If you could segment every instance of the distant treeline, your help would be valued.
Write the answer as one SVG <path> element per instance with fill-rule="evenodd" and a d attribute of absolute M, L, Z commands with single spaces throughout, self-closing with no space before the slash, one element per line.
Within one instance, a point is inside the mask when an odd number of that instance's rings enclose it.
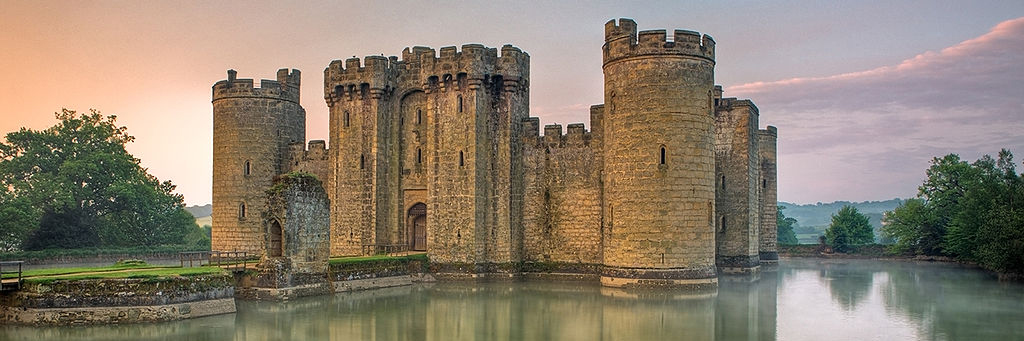
<path fill-rule="evenodd" d="M 997 159 L 987 155 L 972 163 L 962 160 L 956 153 L 933 159 L 926 172 L 927 178 L 919 188 L 919 197 L 910 200 L 885 215 L 883 233 L 894 240 L 893 250 L 923 255 L 942 255 L 954 257 L 962 261 L 975 262 L 986 268 L 1004 273 L 1024 274 L 1024 178 L 1016 172 L 1012 154 L 1006 149 L 1000 151 Z"/>
<path fill-rule="evenodd" d="M 797 204 L 785 202 L 779 202 L 779 205 L 786 207 L 786 215 L 798 220 L 800 226 L 828 226 L 831 222 L 831 216 L 837 212 L 844 206 L 853 206 L 861 213 L 869 216 L 876 213 L 879 219 L 883 213 L 894 209 L 904 202 L 905 199 L 895 198 L 890 200 L 878 201 L 866 201 L 860 202 L 838 201 L 826 203 L 819 202 L 814 204 Z"/>
<path fill-rule="evenodd" d="M 891 242 L 881 234 L 881 221 L 884 213 L 893 210 L 906 200 L 898 198 L 882 201 L 866 201 L 860 202 L 838 201 L 826 203 L 804 204 L 797 204 L 785 202 L 779 202 L 780 207 L 784 207 L 785 216 L 796 219 L 792 229 L 797 235 L 800 244 L 814 244 L 819 242 L 818 238 L 823 235 L 825 230 L 832 223 L 832 216 L 839 212 L 842 207 L 847 206 L 853 207 L 860 213 L 867 217 L 875 232 L 876 242 L 881 243 L 887 243 Z"/>

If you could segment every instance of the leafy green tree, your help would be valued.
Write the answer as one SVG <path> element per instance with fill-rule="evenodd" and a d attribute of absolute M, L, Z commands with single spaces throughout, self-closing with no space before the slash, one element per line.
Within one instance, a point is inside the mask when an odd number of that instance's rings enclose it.
<path fill-rule="evenodd" d="M 204 225 L 196 229 L 190 229 L 185 236 L 185 245 L 206 250 L 211 249 L 211 235 L 212 229 L 211 225 Z"/>
<path fill-rule="evenodd" d="M 988 268 L 1002 272 L 1024 273 L 1024 193 L 1024 186 L 1021 176 L 1017 174 L 1012 160 L 1014 156 L 1006 149 L 1000 151 L 998 161 L 986 155 L 972 164 L 978 179 L 965 192 L 961 200 L 960 209 L 949 224 L 948 232 L 945 239 L 948 253 L 960 259 L 978 262 Z"/>
<path fill-rule="evenodd" d="M 841 208 L 838 213 L 832 216 L 832 223 L 825 232 L 825 242 L 836 251 L 841 252 L 846 252 L 851 250 L 855 246 L 872 243 L 874 240 L 873 230 L 867 217 L 857 211 L 855 207 L 847 205 Z"/>
<path fill-rule="evenodd" d="M 9 192 L 0 191 L 0 251 L 14 251 L 20 248 L 21 243 L 33 230 L 38 225 L 42 212 L 38 209 L 26 198 L 13 198 Z"/>
<path fill-rule="evenodd" d="M 892 211 L 886 212 L 883 218 L 884 225 L 882 229 L 883 235 L 894 240 L 889 249 L 899 253 L 909 252 L 924 255 L 937 255 L 941 254 L 944 235 L 941 233 L 946 229 L 938 227 L 924 199 L 909 199 Z"/>
<path fill-rule="evenodd" d="M 1001 272 L 1024 273 L 1024 185 L 1024 180 L 1015 170 L 1012 153 L 1005 149 L 1000 151 L 996 160 L 987 155 L 972 163 L 963 162 L 955 153 L 933 159 L 932 164 L 927 171 L 927 179 L 920 188 L 919 199 L 911 200 L 886 215 L 885 233 L 896 238 L 895 251 L 905 250 L 932 255 L 945 254 L 961 260 L 976 262 L 987 268 Z"/>
<path fill-rule="evenodd" d="M 976 185 L 979 178 L 978 170 L 955 154 L 950 154 L 940 158 L 933 158 L 932 164 L 926 172 L 926 179 L 919 189 L 919 197 L 929 202 L 926 211 L 931 224 L 921 227 L 923 236 L 927 241 L 925 254 L 938 254 L 944 250 L 945 246 L 942 242 L 934 243 L 934 239 L 941 240 L 954 217 L 962 210 L 961 202 L 968 189 Z"/>
<path fill-rule="evenodd" d="M 786 217 L 783 211 L 786 207 L 779 205 L 777 208 L 777 242 L 781 245 L 795 245 L 799 243 L 793 228 L 798 224 L 796 218 Z"/>
<path fill-rule="evenodd" d="M 116 125 L 116 116 L 104 116 L 94 110 L 87 114 L 80 114 L 66 109 L 56 115 L 58 122 L 55 126 L 39 131 L 24 128 L 6 135 L 6 142 L 0 144 L 0 212 L 0 218 L 9 216 L 18 218 L 16 223 L 0 223 L 0 236 L 6 244 L 20 244 L 26 249 L 87 247 L 92 246 L 127 246 L 180 244 L 189 228 L 197 228 L 184 208 L 182 195 L 173 193 L 175 186 L 169 181 L 161 182 L 146 172 L 135 158 L 125 150 L 125 145 L 134 140 L 125 127 Z"/>

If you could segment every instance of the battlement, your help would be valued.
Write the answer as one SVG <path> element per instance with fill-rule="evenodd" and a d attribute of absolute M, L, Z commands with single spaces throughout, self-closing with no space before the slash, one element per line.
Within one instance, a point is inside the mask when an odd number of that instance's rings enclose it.
<path fill-rule="evenodd" d="M 631 57 L 655 55 L 678 55 L 705 59 L 713 63 L 715 58 L 715 42 L 711 36 L 688 30 L 674 30 L 670 40 L 666 30 L 647 30 L 638 32 L 636 22 L 631 19 L 621 18 L 617 21 L 613 19 L 605 24 L 605 43 L 603 47 L 604 64 Z"/>
<path fill-rule="evenodd" d="M 552 124 L 544 125 L 543 130 L 543 135 L 540 135 L 540 122 L 538 117 L 530 117 L 523 120 L 523 125 L 524 133 L 523 138 L 527 147 L 534 147 L 545 146 L 551 148 L 565 146 L 578 146 L 589 145 L 591 138 L 591 133 L 587 131 L 583 123 L 576 123 L 568 124 L 566 134 L 563 135 L 562 125 L 558 124 Z"/>
<path fill-rule="evenodd" d="M 308 143 L 308 149 L 306 149 L 306 145 L 301 142 L 293 142 L 289 144 L 290 152 L 293 160 L 316 160 L 327 159 L 328 156 L 326 142 L 323 140 L 310 140 Z"/>
<path fill-rule="evenodd" d="M 778 134 L 777 132 L 777 128 L 774 126 L 767 126 L 766 129 L 760 129 L 759 131 L 760 135 L 765 136 L 767 136 L 771 138 L 777 138 Z"/>
<path fill-rule="evenodd" d="M 748 107 L 753 114 L 758 115 L 759 111 L 757 107 L 752 100 L 748 99 L 726 98 L 717 99 L 718 103 L 717 108 L 726 109 L 731 109 L 741 107 Z"/>
<path fill-rule="evenodd" d="M 261 79 L 259 87 L 256 87 L 253 79 L 237 79 L 237 71 L 233 70 L 226 71 L 228 76 L 226 80 L 222 80 L 215 83 L 212 89 L 212 100 L 216 101 L 220 99 L 231 98 L 268 98 L 282 100 L 292 102 L 298 104 L 299 100 L 299 90 L 301 79 L 301 72 L 296 69 L 290 69 L 285 68 L 278 70 L 276 80 Z"/>
<path fill-rule="evenodd" d="M 413 77 L 419 86 L 428 91 L 433 87 L 447 88 L 454 81 L 466 82 L 461 86 L 467 86 L 471 89 L 479 88 L 487 80 L 502 80 L 501 88 L 510 91 L 527 86 L 529 71 L 529 55 L 513 45 L 504 45 L 500 50 L 496 48 L 489 48 L 479 44 L 466 44 L 461 46 L 461 51 L 455 46 L 442 47 L 439 51 L 424 46 L 406 47 L 400 57 L 368 56 L 364 58 L 361 65 L 359 58 L 350 58 L 344 61 L 334 59 L 325 70 L 325 97 L 330 101 L 332 97 L 344 97 L 353 98 L 357 95 L 365 96 L 367 91 L 372 95 L 396 87 L 400 76 Z"/>

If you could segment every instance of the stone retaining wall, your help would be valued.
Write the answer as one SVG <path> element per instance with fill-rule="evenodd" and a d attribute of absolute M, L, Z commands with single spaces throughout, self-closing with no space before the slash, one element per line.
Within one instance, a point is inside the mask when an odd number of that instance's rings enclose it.
<path fill-rule="evenodd" d="M 158 278 L 58 280 L 50 282 L 27 282 L 20 291 L 0 293 L 0 320 L 4 323 L 42 325 L 125 323 L 167 321 L 234 312 L 234 282 L 229 275 L 205 275 L 201 276 L 179 276 Z"/>

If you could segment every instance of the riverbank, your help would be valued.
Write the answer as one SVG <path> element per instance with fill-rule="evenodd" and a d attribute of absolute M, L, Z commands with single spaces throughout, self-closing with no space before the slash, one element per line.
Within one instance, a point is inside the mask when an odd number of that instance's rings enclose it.
<path fill-rule="evenodd" d="M 790 258 L 849 259 L 892 260 L 903 261 L 952 263 L 968 267 L 981 269 L 989 272 L 998 277 L 1000 281 L 1024 282 L 1024 274 L 1004 273 L 983 267 L 976 263 L 961 261 L 951 257 L 891 253 L 886 245 L 873 244 L 855 247 L 850 253 L 838 253 L 832 252 L 825 246 L 818 244 L 801 244 L 799 245 L 778 245 L 779 257 Z"/>
<path fill-rule="evenodd" d="M 831 252 L 830 248 L 824 245 L 818 244 L 801 244 L 797 245 L 778 245 L 778 253 L 780 257 L 811 258 L 838 258 L 861 259 L 913 259 L 915 255 L 903 254 L 896 254 L 892 253 L 888 250 L 886 245 L 874 244 L 853 247 L 850 252 L 844 253 Z"/>
<path fill-rule="evenodd" d="M 0 296 L 0 320 L 7 324 L 46 325 L 76 325 L 154 322 L 169 321 L 235 312 L 233 277 L 222 271 L 202 271 L 195 275 L 166 274 L 167 269 L 131 272 L 78 273 L 54 276 L 43 276 L 24 280 L 20 290 L 3 292 Z M 93 278 L 106 276 L 113 278 Z"/>

